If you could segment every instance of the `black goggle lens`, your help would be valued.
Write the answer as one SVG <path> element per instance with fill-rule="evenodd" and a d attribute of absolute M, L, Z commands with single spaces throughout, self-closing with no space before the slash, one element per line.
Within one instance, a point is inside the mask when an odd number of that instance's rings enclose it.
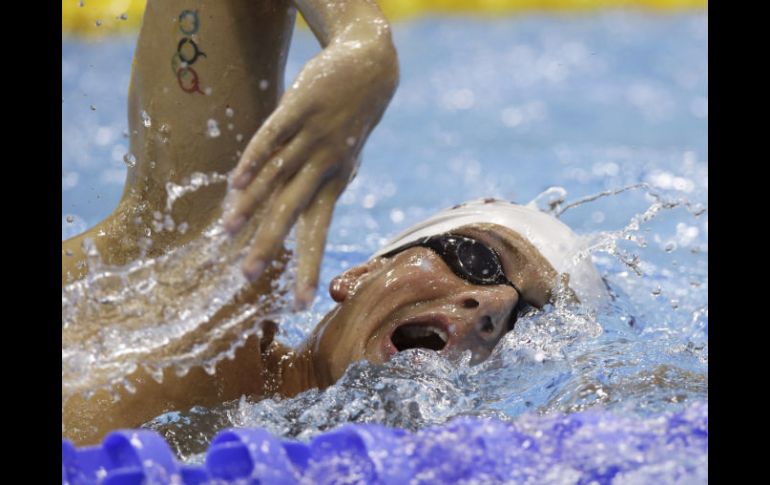
<path fill-rule="evenodd" d="M 501 264 L 496 254 L 489 248 L 485 245 L 476 241 L 468 240 L 460 242 L 457 248 L 457 257 L 459 267 L 470 281 L 479 284 L 496 284 L 500 282 Z"/>

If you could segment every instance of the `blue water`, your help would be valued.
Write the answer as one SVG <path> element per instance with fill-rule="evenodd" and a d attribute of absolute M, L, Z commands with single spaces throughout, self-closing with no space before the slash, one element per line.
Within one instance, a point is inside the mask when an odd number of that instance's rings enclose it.
<path fill-rule="evenodd" d="M 226 413 L 206 417 L 213 425 L 262 425 L 279 435 L 303 438 L 345 422 L 377 422 L 414 429 L 464 414 L 516 419 L 526 413 L 569 413 L 595 407 L 614 413 L 650 417 L 676 412 L 707 399 L 708 337 L 708 107 L 707 14 L 661 15 L 611 12 L 581 16 L 525 16 L 496 19 L 433 18 L 394 24 L 394 36 L 401 64 L 401 84 L 386 114 L 366 145 L 360 173 L 339 201 L 330 233 L 320 289 L 343 269 L 366 259 L 386 238 L 442 208 L 470 199 L 491 196 L 526 203 L 550 186 L 561 186 L 567 191 L 567 203 L 600 192 L 642 183 L 647 185 L 569 209 L 560 217 L 577 232 L 615 243 L 618 247 L 594 253 L 594 261 L 617 297 L 613 306 L 596 318 L 602 332 L 595 334 L 577 316 L 556 311 L 523 322 L 483 370 L 451 369 L 418 353 L 419 367 L 354 365 L 339 384 L 322 393 L 313 390 L 293 400 L 230 404 Z M 71 236 L 107 215 L 120 197 L 125 170 L 126 96 L 134 38 L 116 38 L 87 43 L 65 39 L 62 48 L 62 187 L 63 193 L 62 238 Z M 334 302 L 321 290 L 312 311 L 285 318 L 281 339 L 296 345 Z M 290 80 L 319 48 L 309 31 L 295 33 L 286 74 Z M 650 193 L 673 206 L 619 237 L 612 237 L 657 200 Z"/>

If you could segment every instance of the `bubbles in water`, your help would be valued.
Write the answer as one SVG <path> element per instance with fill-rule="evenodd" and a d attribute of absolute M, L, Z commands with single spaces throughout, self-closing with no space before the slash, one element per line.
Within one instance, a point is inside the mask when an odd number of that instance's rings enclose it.
<path fill-rule="evenodd" d="M 97 19 L 95 22 L 95 25 L 98 27 L 102 25 L 102 20 Z"/>
<path fill-rule="evenodd" d="M 124 155 L 123 160 L 126 165 L 131 168 L 135 167 L 136 165 L 136 157 L 130 152 L 129 152 Z"/>
<path fill-rule="evenodd" d="M 217 121 L 213 119 L 209 119 L 207 123 L 207 133 L 210 138 L 215 138 L 219 137 L 221 133 L 219 129 Z"/>
<path fill-rule="evenodd" d="M 70 215 L 67 215 L 66 218 L 66 222 L 69 223 L 73 223 L 75 219 L 74 216 Z"/>
<path fill-rule="evenodd" d="M 127 20 L 128 16 L 127 13 L 124 13 L 115 18 L 121 20 Z"/>
<path fill-rule="evenodd" d="M 90 104 L 90 108 L 93 112 L 94 111 L 96 110 L 96 106 L 92 104 L 91 106 Z"/>

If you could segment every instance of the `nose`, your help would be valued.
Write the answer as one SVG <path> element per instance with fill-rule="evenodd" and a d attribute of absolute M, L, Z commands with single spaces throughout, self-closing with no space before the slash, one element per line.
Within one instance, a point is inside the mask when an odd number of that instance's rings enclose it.
<path fill-rule="evenodd" d="M 460 317 L 460 323 L 456 329 L 455 341 L 458 349 L 462 351 L 470 349 L 474 356 L 473 361 L 477 362 L 487 357 L 497 343 L 508 330 L 509 322 L 513 312 L 518 302 L 518 294 L 512 287 L 496 285 L 474 289 L 458 296 L 455 304 L 457 313 Z"/>

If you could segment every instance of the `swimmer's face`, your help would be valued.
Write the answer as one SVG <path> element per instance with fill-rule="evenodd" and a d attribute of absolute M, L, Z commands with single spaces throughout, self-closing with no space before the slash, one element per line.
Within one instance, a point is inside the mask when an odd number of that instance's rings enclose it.
<path fill-rule="evenodd" d="M 377 363 L 385 362 L 398 352 L 412 348 L 426 348 L 452 358 L 469 349 L 472 364 L 487 359 L 495 346 L 510 329 L 515 318 L 514 312 L 522 296 L 512 286 L 503 284 L 487 285 L 473 284 L 458 276 L 437 252 L 423 247 L 412 247 L 387 258 L 374 258 L 333 279 L 330 289 L 331 297 L 340 304 L 317 326 L 309 343 L 320 383 L 331 384 L 341 376 L 350 363 L 364 359 Z M 525 303 L 539 307 L 548 300 L 553 274 L 551 267 L 530 253 L 534 248 L 512 231 L 488 224 L 477 224 L 464 227 L 451 233 L 473 238 L 494 249 L 500 257 L 505 275 L 523 294 Z"/>

